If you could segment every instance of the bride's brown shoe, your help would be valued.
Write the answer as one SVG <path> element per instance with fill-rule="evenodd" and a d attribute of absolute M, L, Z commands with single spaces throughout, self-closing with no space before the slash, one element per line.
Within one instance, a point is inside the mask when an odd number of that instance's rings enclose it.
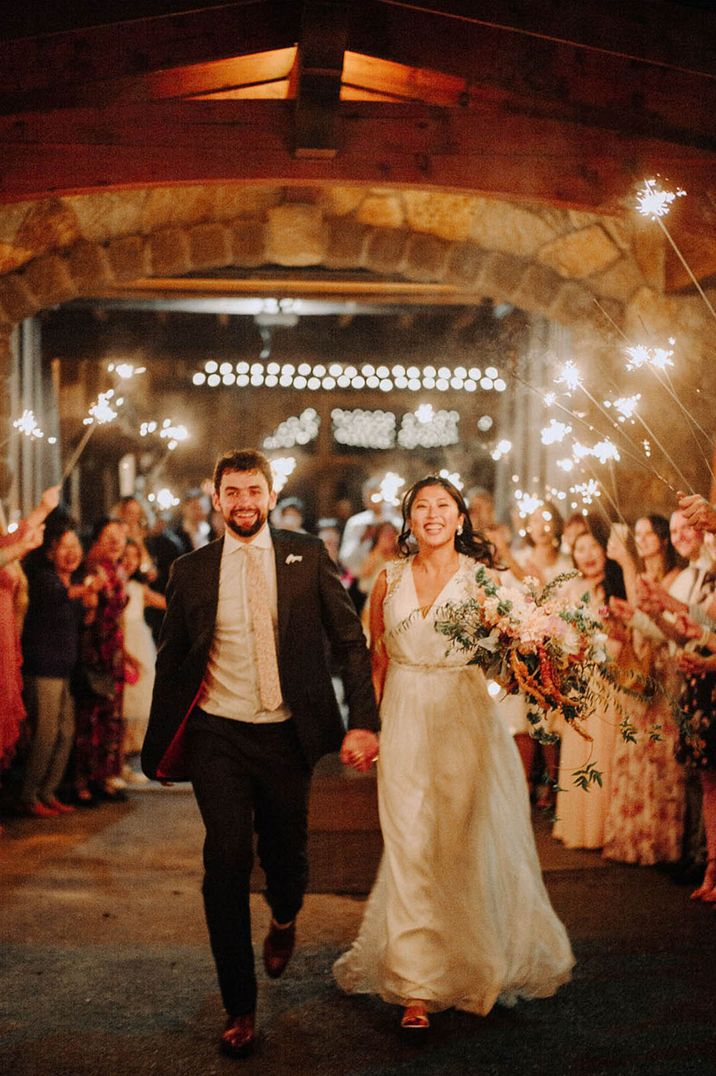
<path fill-rule="evenodd" d="M 429 1019 L 426 1007 L 423 1002 L 413 1001 L 405 1007 L 400 1026 L 404 1029 L 428 1029 L 430 1025 Z"/>

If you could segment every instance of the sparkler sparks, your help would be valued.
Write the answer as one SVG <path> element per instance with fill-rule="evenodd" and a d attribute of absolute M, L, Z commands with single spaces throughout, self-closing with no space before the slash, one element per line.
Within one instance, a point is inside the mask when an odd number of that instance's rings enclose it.
<path fill-rule="evenodd" d="M 276 493 L 280 492 L 286 484 L 290 475 L 295 469 L 296 465 L 296 461 L 295 457 L 287 456 L 289 457 L 276 457 L 270 461 L 273 479 L 273 487 Z"/>
<path fill-rule="evenodd" d="M 158 490 L 155 495 L 153 492 L 148 495 L 148 501 L 155 504 L 161 510 L 167 510 L 177 506 L 180 502 L 179 498 L 175 496 L 169 488 L 165 487 Z"/>
<path fill-rule="evenodd" d="M 649 365 L 658 370 L 665 370 L 666 367 L 674 365 L 671 359 L 674 353 L 673 348 L 655 347 L 651 348 L 645 345 L 639 345 L 625 349 L 630 361 L 626 364 L 627 371 L 639 370 L 642 366 Z M 668 342 L 671 346 L 675 344 L 675 340 L 671 337 Z"/>
<path fill-rule="evenodd" d="M 140 366 L 134 366 L 133 364 L 125 362 L 115 363 L 113 362 L 108 364 L 107 369 L 110 372 L 114 372 L 120 380 L 130 380 L 135 376 L 146 372 L 146 367 Z"/>
<path fill-rule="evenodd" d="M 122 398 L 115 398 L 114 390 L 110 388 L 107 392 L 99 394 L 96 402 L 91 405 L 88 410 L 88 415 L 83 421 L 83 425 L 90 426 L 94 424 L 103 425 L 113 421 L 117 416 L 118 412 L 114 407 L 120 407 L 123 402 Z M 114 406 L 110 403 L 114 398 Z"/>
<path fill-rule="evenodd" d="M 516 490 L 514 496 L 517 503 L 520 517 L 525 518 L 529 516 L 545 502 L 542 499 L 536 496 L 520 490 Z"/>
<path fill-rule="evenodd" d="M 675 191 L 671 191 L 660 187 L 655 179 L 648 179 L 644 181 L 644 186 L 637 192 L 637 211 L 642 215 L 652 220 L 656 220 L 665 216 L 670 212 L 673 203 L 677 197 L 682 197 L 686 196 L 686 191 L 680 188 Z"/>
<path fill-rule="evenodd" d="M 604 400 L 604 405 L 608 408 L 612 407 L 619 413 L 619 417 L 618 421 L 623 422 L 628 419 L 633 419 L 638 403 L 641 398 L 641 394 L 636 394 L 629 397 L 624 397 L 618 398 L 613 401 Z"/>
<path fill-rule="evenodd" d="M 13 427 L 26 436 L 35 439 L 40 439 L 44 437 L 44 433 L 37 423 L 36 419 L 32 410 L 24 410 L 21 416 L 12 423 Z"/>
<path fill-rule="evenodd" d="M 550 445 L 562 442 L 567 434 L 572 432 L 572 427 L 555 419 L 551 419 L 549 426 L 541 429 L 541 442 L 545 445 Z"/>
<path fill-rule="evenodd" d="M 604 464 L 608 461 L 618 462 L 621 458 L 617 447 L 609 439 L 605 439 L 595 444 L 591 450 L 591 454 L 598 459 L 600 463 Z"/>
<path fill-rule="evenodd" d="M 492 459 L 497 462 L 510 452 L 512 448 L 512 444 L 508 439 L 500 440 L 490 454 Z"/>
<path fill-rule="evenodd" d="M 581 373 L 572 360 L 569 360 L 563 364 L 559 378 L 554 378 L 555 384 L 564 384 L 569 394 L 581 387 Z"/>
<path fill-rule="evenodd" d="M 463 490 L 464 484 L 459 473 L 455 472 L 451 474 L 446 468 L 442 468 L 439 473 L 440 477 L 444 478 L 459 490 Z"/>
<path fill-rule="evenodd" d="M 584 505 L 591 505 L 595 499 L 601 496 L 601 491 L 599 483 L 592 478 L 587 481 L 576 485 L 570 488 L 570 492 L 580 496 Z"/>
<path fill-rule="evenodd" d="M 405 483 L 405 479 L 393 472 L 388 471 L 381 480 L 378 492 L 372 495 L 371 500 L 377 504 L 384 502 L 396 507 L 400 502 L 398 491 Z"/>

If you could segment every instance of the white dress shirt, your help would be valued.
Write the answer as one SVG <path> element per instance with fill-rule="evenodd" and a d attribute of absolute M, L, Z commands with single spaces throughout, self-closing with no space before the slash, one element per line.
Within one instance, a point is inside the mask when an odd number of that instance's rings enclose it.
<path fill-rule="evenodd" d="M 286 721 L 291 715 L 284 703 L 274 711 L 263 710 L 260 699 L 254 640 L 250 613 L 246 578 L 249 546 L 260 550 L 275 638 L 277 639 L 277 588 L 274 553 L 269 528 L 265 525 L 250 543 L 239 542 L 228 528 L 225 533 L 220 573 L 216 623 L 201 695 L 197 703 L 206 713 L 251 723 L 276 723 Z"/>

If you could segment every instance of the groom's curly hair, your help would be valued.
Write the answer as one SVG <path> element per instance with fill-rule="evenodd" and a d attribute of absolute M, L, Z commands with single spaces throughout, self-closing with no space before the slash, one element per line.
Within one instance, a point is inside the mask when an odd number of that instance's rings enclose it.
<path fill-rule="evenodd" d="M 257 450 L 252 448 L 231 450 L 218 457 L 214 468 L 213 479 L 214 490 L 218 493 L 221 486 L 222 477 L 225 472 L 257 472 L 264 475 L 270 492 L 273 488 L 273 476 L 270 463 L 267 457 Z"/>
<path fill-rule="evenodd" d="M 411 534 L 409 520 L 414 502 L 419 492 L 425 487 L 438 485 L 444 489 L 455 502 L 462 517 L 462 532 L 455 534 L 454 542 L 456 550 L 490 567 L 495 564 L 495 547 L 485 536 L 473 528 L 466 503 L 460 491 L 451 481 L 440 475 L 431 474 L 415 482 L 404 494 L 402 502 L 402 529 L 397 541 L 398 547 L 402 556 L 407 556 L 414 551 L 409 541 Z"/>

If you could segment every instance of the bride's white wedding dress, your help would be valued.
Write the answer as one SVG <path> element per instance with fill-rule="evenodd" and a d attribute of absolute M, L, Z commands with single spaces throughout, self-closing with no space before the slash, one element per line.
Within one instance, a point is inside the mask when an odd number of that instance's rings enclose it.
<path fill-rule="evenodd" d="M 390 660 L 381 708 L 382 724 L 378 778 L 379 808 L 385 851 L 357 939 L 333 967 L 337 983 L 346 992 L 373 993 L 396 1005 L 423 998 L 431 1012 L 453 1007 L 483 1015 L 498 1001 L 510 1005 L 518 998 L 548 997 L 570 978 L 574 960 L 566 931 L 553 910 L 544 886 L 532 831 L 527 789 L 523 769 L 511 735 L 494 713 L 482 671 L 466 664 L 466 654 L 448 648 L 448 640 L 434 629 L 439 607 L 477 595 L 474 560 L 461 556 L 460 567 L 426 615 L 419 611 L 410 558 L 389 563 L 385 606 L 385 642 Z"/>

